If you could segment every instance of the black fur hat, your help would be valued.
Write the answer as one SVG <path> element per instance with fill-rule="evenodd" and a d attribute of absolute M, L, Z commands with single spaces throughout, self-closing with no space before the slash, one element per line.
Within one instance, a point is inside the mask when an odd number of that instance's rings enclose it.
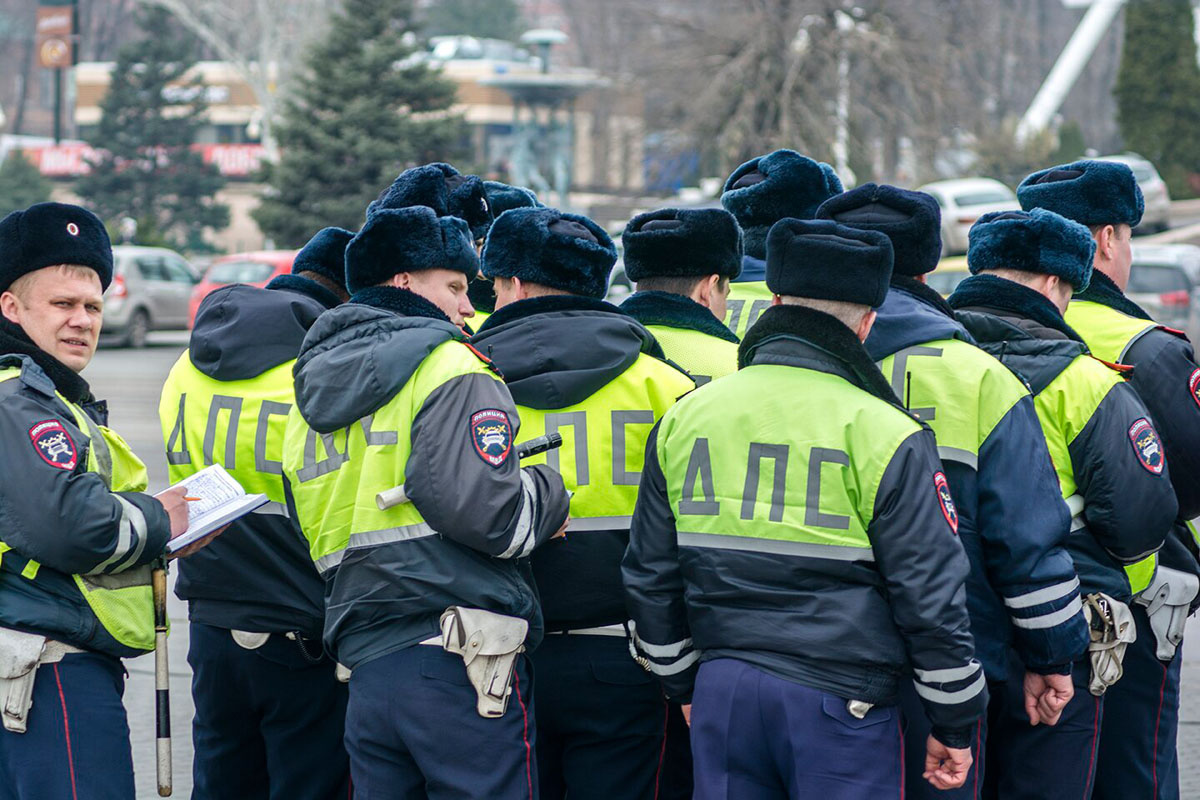
<path fill-rule="evenodd" d="M 1094 160 L 1081 160 L 1069 164 L 1057 166 L 1034 173 L 1025 178 L 1017 188 L 1017 197 L 1023 209 L 1043 208 L 1086 226 L 1125 223 L 1135 228 L 1140 222 L 1144 211 L 1144 198 L 1130 167 L 1122 163 Z"/>
<path fill-rule="evenodd" d="M 787 218 L 776 223 L 769 232 L 767 246 L 766 285 L 775 294 L 852 303 L 877 308 L 886 298 L 892 271 L 893 252 L 890 240 L 882 233 L 850 227 L 827 220 L 802 220 Z"/>
<path fill-rule="evenodd" d="M 7 290 L 17 278 L 45 267 L 61 265 L 77 265 L 91 268 L 98 273 L 102 289 L 107 289 L 113 277 L 113 257 L 110 239 L 102 222 L 95 214 L 79 206 L 53 202 L 44 202 L 10 213 L 0 221 L 0 292 Z"/>
<path fill-rule="evenodd" d="M 744 232 L 746 253 L 756 258 L 765 258 L 766 237 L 771 226 L 782 218 L 812 219 L 821 203 L 844 190 L 842 184 L 830 164 L 815 161 L 792 150 L 781 149 L 741 164 L 726 180 L 721 198 L 722 205 L 736 217 Z"/>
<path fill-rule="evenodd" d="M 741 230 L 732 214 L 722 209 L 684 209 L 666 208 L 637 215 L 629 221 L 622 235 L 626 275 L 634 282 L 653 277 L 701 277 L 715 274 L 734 279 L 740 274 L 743 250 Z"/>
<path fill-rule="evenodd" d="M 377 211 L 412 206 L 426 206 L 432 208 L 438 216 L 453 216 L 465 220 L 470 227 L 472 238 L 478 240 L 485 236 L 493 218 L 483 181 L 475 175 L 463 175 L 450 164 L 436 162 L 403 171 L 368 207 L 367 218 Z"/>
<path fill-rule="evenodd" d="M 608 279 L 617 257 L 615 246 L 606 232 L 590 218 L 544 207 L 540 208 L 518 208 L 507 211 L 498 217 L 489 232 L 483 253 L 482 268 L 485 277 L 512 277 L 583 296 L 603 298 L 607 291 Z"/>
<path fill-rule="evenodd" d="M 968 268 L 972 274 L 995 269 L 1013 269 L 1058 276 L 1072 285 L 1076 292 L 1083 291 L 1090 282 L 1096 245 L 1088 228 L 1049 210 L 1036 208 L 1031 211 L 992 212 L 981 216 L 969 231 Z"/>
<path fill-rule="evenodd" d="M 345 270 L 345 250 L 355 233 L 344 229 L 335 227 L 327 227 L 318 232 L 299 252 L 293 262 L 291 273 L 297 274 L 303 271 L 310 271 L 321 275 L 345 290 L 346 279 Z"/>
<path fill-rule="evenodd" d="M 894 258 L 893 273 L 916 277 L 934 270 L 939 262 L 941 251 L 941 212 L 936 200 L 928 194 L 887 185 L 868 183 L 826 200 L 817 211 L 817 218 L 831 220 L 851 227 L 883 233 L 891 240 Z"/>
<path fill-rule="evenodd" d="M 467 224 L 460 218 L 449 216 L 440 217 L 431 209 L 422 205 L 397 209 L 377 210 L 345 248 L 345 269 L 347 290 L 352 294 L 369 287 L 381 284 L 396 274 L 433 269 L 461 270 L 470 281 L 478 272 L 478 260 Z"/>

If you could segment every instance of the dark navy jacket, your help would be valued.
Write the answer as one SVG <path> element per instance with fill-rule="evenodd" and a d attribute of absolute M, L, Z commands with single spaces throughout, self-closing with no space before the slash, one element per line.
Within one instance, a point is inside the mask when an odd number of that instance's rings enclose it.
<path fill-rule="evenodd" d="M 977 655 L 991 681 L 1005 680 L 1008 670 L 1008 648 L 1014 645 L 1022 662 L 1033 671 L 1059 671 L 1083 653 L 1088 643 L 1087 627 L 1082 613 L 1074 565 L 1064 546 L 1070 530 L 1071 516 L 1063 500 L 1030 394 L 1025 393 L 988 432 L 980 429 L 976 452 L 962 455 L 942 453 L 942 462 L 959 515 L 959 535 L 970 561 L 967 598 Z M 892 286 L 865 345 L 872 359 L 878 362 L 913 347 L 954 339 L 975 345 L 946 303 L 927 287 L 906 283 Z M 922 383 L 922 399 L 938 395 L 938 383 L 959 378 L 974 381 L 982 359 L 956 359 L 957 348 L 943 348 L 940 359 L 910 358 L 904 363 L 913 383 Z M 976 404 L 959 411 L 958 418 L 979 418 L 977 409 L 994 399 L 977 396 L 985 387 L 972 383 Z M 981 354 L 1000 374 L 996 383 L 1020 384 L 1002 364 L 976 350 L 965 355 Z M 941 388 L 945 394 L 963 395 L 961 386 Z M 937 416 L 927 421 L 938 432 Z"/>
<path fill-rule="evenodd" d="M 309 557 L 307 544 L 288 518 L 280 514 L 251 513 L 234 522 L 229 529 L 203 550 L 180 561 L 176 595 L 189 603 L 190 620 L 227 629 L 285 633 L 299 631 L 307 638 L 319 638 L 323 623 L 323 584 Z M 337 298 L 313 283 L 289 276 L 281 288 L 263 289 L 245 285 L 224 286 L 206 297 L 198 310 L 189 345 L 190 361 L 196 370 L 218 381 L 247 381 L 296 358 L 308 329 L 323 312 L 337 303 Z M 256 430 L 246 429 L 241 436 L 255 436 Z M 215 448 L 218 462 L 222 448 Z"/>

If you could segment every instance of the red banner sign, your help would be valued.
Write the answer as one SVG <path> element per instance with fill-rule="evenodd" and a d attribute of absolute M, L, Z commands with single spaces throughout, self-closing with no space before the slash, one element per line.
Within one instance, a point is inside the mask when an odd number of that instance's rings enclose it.
<path fill-rule="evenodd" d="M 90 172 L 89 160 L 97 160 L 102 156 L 99 151 L 85 144 L 69 144 L 25 148 L 22 152 L 47 177 L 63 178 L 76 177 Z M 204 145 L 194 145 L 193 149 L 200 152 L 205 163 L 216 165 L 221 175 L 232 178 L 244 178 L 253 176 L 261 166 L 264 148 L 256 144 L 208 144 Z"/>

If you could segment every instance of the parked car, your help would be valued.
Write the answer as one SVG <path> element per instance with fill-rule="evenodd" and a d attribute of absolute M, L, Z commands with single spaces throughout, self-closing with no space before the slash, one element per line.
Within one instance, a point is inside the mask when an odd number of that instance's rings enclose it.
<path fill-rule="evenodd" d="M 237 283 L 263 287 L 278 275 L 289 273 L 298 250 L 246 252 L 225 256 L 214 261 L 192 292 L 188 311 L 187 328 L 191 329 L 200 303 L 209 293 L 222 286 Z"/>
<path fill-rule="evenodd" d="M 1136 229 L 1137 233 L 1161 232 L 1169 227 L 1170 198 L 1167 186 L 1152 163 L 1135 153 L 1099 157 L 1099 160 L 1128 164 L 1144 196 L 1145 208 L 1142 220 Z"/>
<path fill-rule="evenodd" d="M 967 178 L 934 182 L 919 187 L 919 191 L 925 192 L 933 196 L 940 206 L 942 217 L 942 255 L 962 254 L 968 250 L 968 231 L 977 219 L 986 212 L 1020 210 L 1020 205 L 1014 192 L 1004 184 L 990 178 Z"/>
<path fill-rule="evenodd" d="M 188 326 L 188 301 L 194 286 L 200 279 L 198 274 L 182 256 L 171 250 L 162 248 L 119 245 L 114 247 L 114 277 L 105 295 L 103 333 L 105 343 L 114 343 L 120 346 L 143 347 L 151 330 L 182 330 Z"/>
<path fill-rule="evenodd" d="M 1126 295 L 1139 305 L 1159 323 L 1185 332 L 1193 342 L 1200 341 L 1197 337 L 1200 333 L 1200 247 L 1184 244 L 1134 245 L 1132 267 Z"/>
<path fill-rule="evenodd" d="M 942 258 L 934 271 L 926 274 L 925 278 L 927 286 L 945 297 L 949 297 L 955 290 L 960 282 L 970 275 L 966 256 L 951 256 Z"/>

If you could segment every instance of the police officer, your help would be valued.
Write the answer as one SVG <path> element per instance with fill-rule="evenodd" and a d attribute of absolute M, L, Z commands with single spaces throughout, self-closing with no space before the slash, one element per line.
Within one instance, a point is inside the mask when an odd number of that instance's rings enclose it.
<path fill-rule="evenodd" d="M 974 656 L 962 589 L 969 565 L 954 531 L 959 522 L 930 431 L 907 414 L 861 345 L 887 292 L 893 252 L 886 236 L 826 222 L 785 219 L 773 226 L 768 239 L 766 279 L 774 300 L 740 344 L 738 373 L 700 388 L 671 408 L 652 434 L 622 573 L 636 628 L 635 644 L 671 697 L 690 702 L 697 799 L 835 797 L 842 800 L 904 797 L 902 722 L 896 703 L 900 682 L 913 679 L 933 726 L 924 747 L 924 776 L 940 789 L 962 785 L 971 762 L 970 741 L 988 698 L 983 671 Z"/>
<path fill-rule="evenodd" d="M 553 541 L 533 555 L 532 566 L 546 618 L 547 637 L 532 656 L 537 673 L 538 762 L 543 798 L 653 798 L 657 787 L 669 708 L 654 680 L 631 658 L 625 624 L 627 617 L 618 566 L 627 543 L 646 438 L 656 419 L 695 384 L 682 372 L 660 360 L 661 350 L 646 328 L 602 299 L 617 254 L 609 236 L 590 219 L 546 208 L 519 208 L 504 213 L 493 225 L 484 249 L 483 273 L 496 281 L 497 309 L 471 341 L 501 369 L 518 409 L 525 432 L 531 436 L 558 431 L 564 445 L 546 457 L 571 491 L 571 522 L 566 539 Z"/>
<path fill-rule="evenodd" d="M 783 218 L 811 219 L 822 202 L 844 189 L 831 165 L 813 160 L 791 150 L 781 149 L 742 164 L 726 180 L 721 198 L 722 205 L 735 216 L 744 232 L 745 254 L 741 273 L 732 284 L 727 306 L 726 325 L 740 338 L 770 304 L 772 296 L 764 283 L 767 234 L 772 225 Z"/>
<path fill-rule="evenodd" d="M 357 797 L 535 798 L 530 670 L 522 650 L 541 638 L 541 616 L 525 558 L 564 525 L 568 502 L 560 477 L 545 466 L 519 468 L 514 453 L 520 422 L 510 396 L 491 363 L 466 344 L 460 328 L 470 309 L 465 290 L 479 265 L 466 223 L 421 206 L 375 212 L 346 248 L 346 281 L 352 300 L 321 315 L 308 334 L 294 368 L 296 403 L 287 423 L 283 470 L 294 499 L 294 510 L 326 588 L 325 645 L 351 671 L 345 740 Z"/>
<path fill-rule="evenodd" d="M 977 342 L 1028 382 L 1064 498 L 1074 516 L 1067 545 L 1075 564 L 1091 629 L 1091 645 L 1078 653 L 1071 672 L 1076 690 L 1056 727 L 1030 726 L 1018 673 L 1009 676 L 1004 708 L 994 725 L 997 734 L 986 778 L 991 797 L 1090 797 L 1096 765 L 1097 738 L 1102 725 L 1104 690 L 1120 677 L 1120 659 L 1134 632 L 1128 605 L 1154 574 L 1152 556 L 1162 545 L 1177 511 L 1161 440 L 1141 400 L 1119 372 L 1090 355 L 1088 347 L 1062 317 L 1073 292 L 1086 288 L 1091 277 L 1094 243 L 1084 227 L 1046 210 L 984 214 L 971 230 L 968 260 L 973 276 L 962 282 L 948 301 Z"/>
<path fill-rule="evenodd" d="M 212 291 L 199 306 L 187 351 L 178 359 L 163 388 L 159 409 L 171 481 L 176 483 L 212 463 L 222 464 L 248 492 L 267 494 L 269 505 L 238 520 L 212 547 L 181 563 L 175 593 L 188 603 L 190 628 L 188 660 L 193 672 L 193 798 L 345 798 L 348 790 L 348 763 L 342 741 L 347 689 L 335 677 L 335 664 L 323 654 L 321 636 L 324 611 L 323 586 L 304 545 L 287 518 L 280 463 L 288 411 L 294 403 L 292 368 L 306 332 L 323 312 L 344 302 L 344 250 L 353 233 L 329 227 L 318 233 L 296 256 L 291 274 L 276 278 L 265 289 L 237 284 Z"/>
<path fill-rule="evenodd" d="M 120 659 L 140 655 L 155 648 L 150 564 L 163 556 L 169 538 L 187 529 L 187 511 L 182 489 L 148 496 L 146 468 L 119 436 L 107 428 L 106 403 L 96 400 L 80 374 L 94 354 L 102 322 L 103 293 L 112 279 L 113 259 L 109 238 L 100 219 L 78 206 L 43 202 L 0 220 L 0 440 L 5 462 L 0 484 L 0 707 L 0 796 L 33 800 L 110 798 L 132 800 L 135 790 L 128 727 L 122 699 L 125 671 Z"/>
<path fill-rule="evenodd" d="M 637 292 L 626 299 L 620 308 L 646 326 L 659 342 L 668 358 L 684 368 L 700 385 L 737 370 L 737 338 L 723 323 L 731 280 L 740 274 L 742 258 L 742 234 L 732 215 L 720 209 L 685 210 L 668 208 L 641 214 L 630 220 L 623 233 L 625 274 L 637 284 Z"/>
<path fill-rule="evenodd" d="M 1064 316 L 1098 358 L 1133 368 L 1128 378 L 1151 414 L 1171 461 L 1170 477 L 1175 490 L 1180 517 L 1160 554 L 1156 577 L 1131 606 L 1138 636 L 1126 653 L 1123 678 L 1105 697 L 1105 722 L 1098 753 L 1095 798 L 1179 798 L 1177 748 L 1182 629 L 1200 588 L 1195 540 L 1185 521 L 1200 516 L 1200 373 L 1191 344 L 1183 334 L 1155 324 L 1148 314 L 1124 295 L 1132 264 L 1131 235 L 1142 216 L 1144 201 L 1130 167 L 1120 163 L 1085 160 L 1044 170 L 1028 176 L 1017 190 L 1023 208 L 1043 207 L 1089 227 L 1096 245 L 1093 277 L 1087 288 L 1074 296 Z M 1158 625 L 1152 625 L 1147 610 L 1153 608 Z"/>
<path fill-rule="evenodd" d="M 869 183 L 825 201 L 816 216 L 889 236 L 895 256 L 890 288 L 865 346 L 906 407 L 932 428 L 937 438 L 938 451 L 958 514 L 958 532 L 971 564 L 966 594 L 976 652 L 996 696 L 1009 673 L 1009 650 L 1014 646 L 1024 672 L 1025 705 L 1036 712 L 1041 702 L 1061 708 L 1073 694 L 1069 665 L 1089 642 L 1074 567 L 1064 545 L 1071 526 L 1029 391 L 1011 371 L 974 344 L 943 298 L 924 284 L 924 275 L 935 269 L 940 257 L 940 208 L 929 194 Z M 985 760 L 986 718 L 981 719 L 973 745 L 972 772 L 961 789 L 943 794 L 919 779 L 919 753 L 929 728 L 915 693 L 904 691 L 908 792 L 913 797 L 976 797 Z M 1058 714 L 1034 715 L 1030 719 L 1054 725 Z"/>
<path fill-rule="evenodd" d="M 538 207 L 542 206 L 533 192 L 527 188 L 509 185 L 496 181 L 483 181 L 489 207 L 494 218 L 513 208 Z M 496 299 L 492 281 L 481 274 L 468 286 L 468 293 L 476 314 L 471 318 L 471 327 L 476 331 L 495 309 Z"/>

